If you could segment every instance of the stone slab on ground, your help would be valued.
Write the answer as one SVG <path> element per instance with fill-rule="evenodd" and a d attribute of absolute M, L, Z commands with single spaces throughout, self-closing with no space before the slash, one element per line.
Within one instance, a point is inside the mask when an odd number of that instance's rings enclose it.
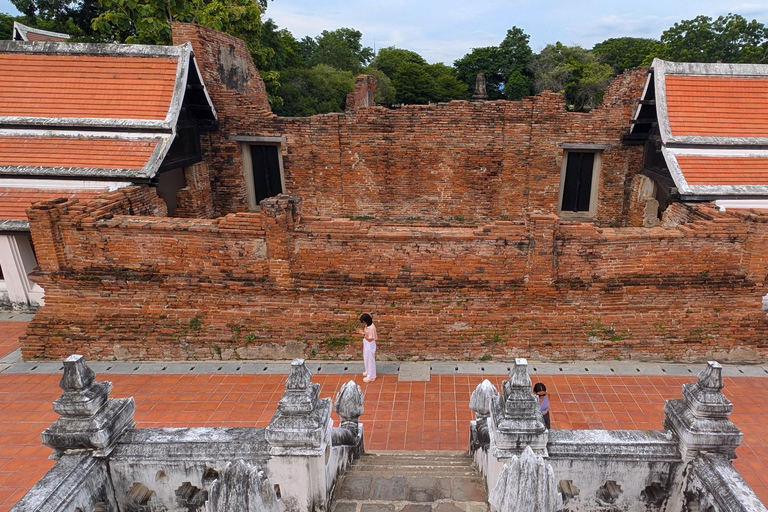
<path fill-rule="evenodd" d="M 398 381 L 429 381 L 431 378 L 431 369 L 429 363 L 401 363 L 398 374 Z"/>

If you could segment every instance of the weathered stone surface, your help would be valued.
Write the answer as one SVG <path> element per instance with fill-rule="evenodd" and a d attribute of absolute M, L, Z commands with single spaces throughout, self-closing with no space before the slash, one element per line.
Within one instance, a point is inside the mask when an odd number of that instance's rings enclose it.
<path fill-rule="evenodd" d="M 357 503 L 355 502 L 336 501 L 333 505 L 331 512 L 357 512 Z"/>
<path fill-rule="evenodd" d="M 360 512 L 394 512 L 396 507 L 392 504 L 363 503 L 361 506 Z"/>
<path fill-rule="evenodd" d="M 728 458 L 722 454 L 705 453 L 696 457 L 691 464 L 691 473 L 686 493 L 687 505 L 689 510 L 697 506 L 699 510 L 708 510 L 712 507 L 719 512 L 767 512 L 768 508 L 763 504 L 735 469 Z"/>
<path fill-rule="evenodd" d="M 219 472 L 219 477 L 210 484 L 209 497 L 207 509 L 213 512 L 225 512 L 239 510 L 251 512 L 282 512 L 282 508 L 278 502 L 274 489 L 262 471 L 256 467 L 241 460 L 233 463 L 228 463 L 224 469 Z"/>
<path fill-rule="evenodd" d="M 435 506 L 434 512 L 465 512 L 464 509 L 459 508 L 454 503 L 440 503 Z"/>
<path fill-rule="evenodd" d="M 54 410 L 62 416 L 41 434 L 44 444 L 55 449 L 57 454 L 86 450 L 91 450 L 97 456 L 107 456 L 112 450 L 119 437 L 127 430 L 134 426 L 133 415 L 135 406 L 132 398 L 116 399 L 109 399 L 108 394 L 112 387 L 110 382 L 94 382 L 95 375 L 87 365 L 81 355 L 72 355 L 64 361 L 64 372 L 60 384 L 64 392 L 54 403 Z"/>
<path fill-rule="evenodd" d="M 343 385 L 336 398 L 334 409 L 341 419 L 340 428 L 335 428 L 332 433 L 333 445 L 354 445 L 359 441 L 358 436 L 358 426 L 359 416 L 363 414 L 364 410 L 363 403 L 363 395 L 360 387 L 352 379 Z"/>
<path fill-rule="evenodd" d="M 684 456 L 690 458 L 703 451 L 721 453 L 726 455 L 732 459 L 736 457 L 735 450 L 740 444 L 743 434 L 729 419 L 733 406 L 721 391 L 723 386 L 721 365 L 711 360 L 705 369 L 699 373 L 696 382 L 683 385 L 683 399 L 667 400 L 664 409 L 665 415 L 664 426 L 676 434 L 680 442 L 680 449 Z"/>
<path fill-rule="evenodd" d="M 376 500 L 382 500 L 401 501 L 406 499 L 406 479 L 403 477 L 396 476 L 391 478 L 381 479 L 374 479 L 374 485 L 373 494 L 372 498 Z"/>
<path fill-rule="evenodd" d="M 372 495 L 372 478 L 367 476 L 360 476 L 346 475 L 343 480 L 343 484 L 337 490 L 339 499 L 344 499 L 363 500 L 370 499 Z"/>
<path fill-rule="evenodd" d="M 454 477 L 452 480 L 452 499 L 456 501 L 486 501 L 488 497 L 485 484 L 481 479 L 473 477 Z"/>
<path fill-rule="evenodd" d="M 436 500 L 451 497 L 451 477 L 429 476 L 416 476 L 409 478 L 410 491 L 425 491 L 432 495 Z"/>
<path fill-rule="evenodd" d="M 491 400 L 490 413 L 491 426 L 489 428 L 491 440 L 491 449 L 496 451 L 498 457 L 507 457 L 521 453 L 526 446 L 530 446 L 536 453 L 546 456 L 547 452 L 548 431 L 545 425 L 538 400 L 532 389 L 532 385 L 528 372 L 526 358 L 517 358 L 510 369 L 509 380 L 503 382 L 503 396 L 493 396 Z"/>
<path fill-rule="evenodd" d="M 114 511 L 118 510 L 108 472 L 106 460 L 94 458 L 84 454 L 62 456 L 52 469 L 41 478 L 33 487 L 10 511 L 15 512 L 57 512 L 65 510 L 94 510 L 98 503 L 102 510 Z"/>
<path fill-rule="evenodd" d="M 528 446 L 519 457 L 513 456 L 511 461 L 504 465 L 498 481 L 489 496 L 489 503 L 499 512 L 555 512 L 563 506 L 561 495 L 557 489 L 557 483 L 552 467 L 545 463 L 542 457 L 536 455 Z"/>
<path fill-rule="evenodd" d="M 432 512 L 432 509 L 431 505 L 422 505 L 410 503 L 401 508 L 399 512 Z"/>
<path fill-rule="evenodd" d="M 291 370 L 286 383 L 286 390 L 278 404 L 277 410 L 266 430 L 266 438 L 271 447 L 269 452 L 274 455 L 285 455 L 300 454 L 307 450 L 321 451 L 330 440 L 330 414 L 331 402 L 328 398 L 318 399 L 319 385 L 311 382 L 312 373 L 305 365 L 303 359 L 295 359 L 291 365 Z"/>

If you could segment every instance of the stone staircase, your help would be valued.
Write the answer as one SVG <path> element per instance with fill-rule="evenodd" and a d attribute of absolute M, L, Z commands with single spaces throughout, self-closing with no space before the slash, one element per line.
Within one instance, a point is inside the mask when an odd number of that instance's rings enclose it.
<path fill-rule="evenodd" d="M 356 460 L 339 480 L 333 494 L 330 511 L 337 512 L 485 512 L 489 510 L 484 479 L 475 468 L 469 455 L 461 452 L 428 451 L 412 452 L 384 452 L 366 453 Z"/>

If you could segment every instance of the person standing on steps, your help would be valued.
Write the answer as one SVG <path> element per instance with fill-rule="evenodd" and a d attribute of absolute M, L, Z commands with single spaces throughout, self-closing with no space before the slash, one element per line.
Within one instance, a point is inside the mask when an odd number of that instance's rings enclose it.
<path fill-rule="evenodd" d="M 360 322 L 366 325 L 365 329 L 361 329 L 357 332 L 363 335 L 363 355 L 365 370 L 363 374 L 363 382 L 372 382 L 376 380 L 377 375 L 375 358 L 377 335 L 376 328 L 373 322 L 372 315 L 365 313 L 360 316 Z"/>

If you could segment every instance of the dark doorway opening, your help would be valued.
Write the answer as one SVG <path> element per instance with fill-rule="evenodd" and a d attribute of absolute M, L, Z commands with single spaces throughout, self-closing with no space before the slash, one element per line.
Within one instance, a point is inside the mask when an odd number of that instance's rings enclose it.
<path fill-rule="evenodd" d="M 283 193 L 282 181 L 280 171 L 279 146 L 275 145 L 250 145 L 251 154 L 253 179 L 256 204 L 260 203 L 264 199 Z"/>
<path fill-rule="evenodd" d="M 567 157 L 566 172 L 562 197 L 561 211 L 566 212 L 590 212 L 590 206 L 593 174 L 594 160 L 595 154 L 590 152 L 568 152 Z"/>

